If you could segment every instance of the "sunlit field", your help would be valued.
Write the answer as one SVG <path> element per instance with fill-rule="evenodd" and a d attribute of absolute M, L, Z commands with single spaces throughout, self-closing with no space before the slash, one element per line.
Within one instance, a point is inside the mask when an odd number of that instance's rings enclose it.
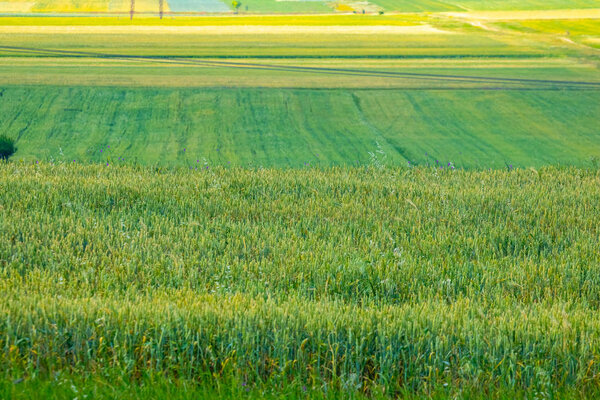
<path fill-rule="evenodd" d="M 30 161 L 106 162 L 130 165 L 136 163 L 167 166 L 177 165 L 196 168 L 204 160 L 212 165 L 288 167 L 347 165 L 367 165 L 370 161 L 369 152 L 382 151 L 387 165 L 432 165 L 451 162 L 459 168 L 504 168 L 508 166 L 541 166 L 551 164 L 589 166 L 592 158 L 599 155 L 600 133 L 596 126 L 600 104 L 600 92 L 593 90 L 450 90 L 298 89 L 212 88 L 190 89 L 123 89 L 78 87 L 74 88 L 5 88 L 1 112 L 15 117 L 4 125 L 13 131 L 25 131 L 20 138 L 17 157 Z M 39 109 L 44 110 L 44 118 L 31 121 L 27 116 Z M 511 125 L 501 123 L 512 119 Z"/>
<path fill-rule="evenodd" d="M 369 161 L 369 153 L 381 148 L 389 165 L 399 166 L 451 162 L 462 168 L 498 168 L 512 166 L 577 165 L 585 168 L 600 152 L 597 116 L 600 112 L 600 76 L 595 49 L 561 40 L 556 20 L 486 22 L 484 30 L 468 18 L 410 14 L 390 16 L 259 16 L 156 19 L 94 18 L 7 18 L 0 28 L 0 80 L 4 82 L 0 112 L 9 117 L 0 120 L 0 128 L 20 140 L 15 158 L 30 161 L 74 160 L 85 162 L 123 161 L 166 166 L 192 166 L 203 159 L 217 165 L 277 167 L 363 165 Z M 597 20 L 566 20 L 574 39 L 592 32 Z M 524 23 L 539 27 L 535 33 L 522 33 Z"/>
<path fill-rule="evenodd" d="M 68 393 L 112 392 L 107 379 L 134 388 L 136 384 L 168 381 L 192 393 L 213 390 L 220 395 L 284 391 L 295 395 L 384 396 L 436 393 L 447 396 L 484 391 L 491 396 L 522 391 L 552 396 L 567 392 L 581 397 L 598 395 L 600 329 L 598 315 L 599 237 L 597 207 L 600 198 L 598 170 L 548 168 L 465 172 L 446 165 L 441 168 L 241 169 L 203 165 L 197 170 L 67 164 L 52 165 L 15 162 L 1 165 L 2 201 L 0 209 L 1 309 L 1 364 L 6 381 L 25 380 L 18 384 L 5 383 L 2 390 L 9 398 L 48 379 Z"/>
<path fill-rule="evenodd" d="M 598 2 L 594 0 L 429 0 L 374 0 L 370 2 L 362 2 L 349 0 L 335 1 L 316 0 L 298 1 L 257 0 L 245 0 L 237 9 L 231 2 L 214 0 L 163 0 L 163 11 L 167 13 L 244 13 L 330 13 L 339 12 L 346 13 L 367 11 L 404 12 L 482 11 L 492 11 L 523 10 L 532 11 L 545 10 L 588 9 L 599 8 Z M 0 3 L 0 12 L 13 13 L 127 13 L 131 10 L 131 0 L 6 0 Z M 140 13 L 158 13 L 160 8 L 159 0 L 135 0 L 133 9 Z"/>
<path fill-rule="evenodd" d="M 164 2 L 161 17 L 157 1 L 125 1 L 0 1 L 0 399 L 170 398 L 431 399 L 539 399 L 600 397 L 600 214 L 600 7 L 597 1 L 481 1 L 471 0 L 343 2 L 247 0 L 240 5 L 214 0 Z"/>

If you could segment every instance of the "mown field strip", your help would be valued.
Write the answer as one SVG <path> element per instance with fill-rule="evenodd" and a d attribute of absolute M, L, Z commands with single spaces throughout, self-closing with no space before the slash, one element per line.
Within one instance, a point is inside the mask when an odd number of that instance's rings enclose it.
<path fill-rule="evenodd" d="M 287 70 L 302 73 L 334 74 L 364 76 L 374 76 L 390 78 L 405 78 L 435 80 L 454 80 L 462 82 L 477 82 L 528 85 L 546 85 L 572 87 L 588 87 L 600 90 L 600 81 L 576 81 L 499 77 L 492 77 L 465 75 L 451 75 L 418 73 L 378 70 L 320 67 L 299 66 L 241 62 L 192 59 L 169 57 L 134 56 L 129 55 L 87 52 L 5 46 L 0 46 L 0 50 L 29 54 L 80 57 L 93 57 L 106 59 L 152 61 L 157 63 L 208 66 L 216 66 L 226 68 L 257 69 L 278 71 Z"/>
<path fill-rule="evenodd" d="M 332 34 L 325 31 L 318 33 L 313 29 L 324 24 L 306 26 L 314 31 L 310 34 L 285 34 L 269 33 L 269 26 L 265 27 L 264 32 L 239 35 L 220 35 L 217 29 L 212 33 L 184 33 L 187 26 L 175 33 L 163 32 L 158 34 L 135 31 L 134 27 L 126 27 L 127 33 L 86 33 L 75 28 L 63 33 L 52 33 L 52 26 L 44 33 L 26 32 L 1 34 L 3 46 L 44 48 L 79 51 L 94 51 L 102 53 L 116 53 L 132 55 L 202 57 L 250 57 L 274 57 L 279 58 L 305 56 L 320 57 L 350 57 L 355 56 L 384 58 L 389 57 L 431 57 L 436 56 L 449 58 L 468 57 L 543 57 L 573 55 L 579 56 L 579 52 L 524 39 L 518 37 L 491 35 L 454 29 L 450 26 L 439 26 L 427 24 L 452 34 L 425 33 L 397 34 L 380 31 L 376 34 L 352 34 L 347 25 L 329 23 L 347 32 Z M 373 25 L 374 31 L 382 28 L 396 30 L 395 24 Z M 236 26 L 225 26 L 222 30 L 236 30 Z M 370 25 L 360 25 L 365 32 L 369 31 Z M 7 30 L 22 28 L 18 26 L 6 26 Z M 405 24 L 399 24 L 398 29 L 408 29 Z M 274 25 L 273 29 L 288 29 Z M 72 28 L 78 24 L 69 24 Z M 251 26 L 261 25 L 257 22 Z M 58 26 L 59 30 L 66 27 Z"/>

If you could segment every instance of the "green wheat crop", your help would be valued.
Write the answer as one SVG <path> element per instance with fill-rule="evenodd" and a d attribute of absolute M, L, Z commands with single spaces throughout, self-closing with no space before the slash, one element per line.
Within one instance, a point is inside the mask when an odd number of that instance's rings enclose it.
<path fill-rule="evenodd" d="M 116 374 L 135 384 L 151 374 L 199 385 L 237 382 L 240 388 L 287 387 L 364 396 L 425 395 L 438 389 L 455 396 L 464 390 L 523 391 L 539 397 L 568 392 L 584 396 L 599 392 L 600 378 L 600 175 L 597 169 L 555 168 L 478 171 L 424 168 L 344 168 L 295 170 L 223 168 L 195 170 L 121 166 L 2 162 L 0 168 L 0 380 L 4 382 L 55 379 L 58 374 L 105 377 Z"/>

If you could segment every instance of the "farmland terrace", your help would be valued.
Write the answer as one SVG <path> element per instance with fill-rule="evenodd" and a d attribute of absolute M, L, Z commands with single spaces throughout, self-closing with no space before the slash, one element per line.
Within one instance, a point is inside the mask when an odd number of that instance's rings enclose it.
<path fill-rule="evenodd" d="M 0 399 L 260 398 L 285 399 L 468 398 L 600 398 L 600 7 L 597 0 L 444 0 L 300 1 L 244 0 L 239 8 L 227 1 L 165 1 L 161 20 L 157 1 L 137 0 L 131 16 L 128 1 L 0 1 L 0 142 L 17 151 L 0 166 Z"/>

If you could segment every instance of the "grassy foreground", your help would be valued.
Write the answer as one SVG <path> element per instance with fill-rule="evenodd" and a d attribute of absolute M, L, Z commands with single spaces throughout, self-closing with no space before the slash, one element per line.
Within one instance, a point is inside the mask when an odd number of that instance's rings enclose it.
<path fill-rule="evenodd" d="M 26 398 L 28 393 L 63 398 L 82 395 L 137 397 L 156 384 L 152 397 L 166 397 L 177 386 L 179 398 L 270 394 L 304 397 L 316 392 L 330 398 L 369 395 L 377 397 L 404 395 L 466 396 L 470 393 L 488 397 L 593 396 L 600 388 L 600 277 L 599 230 L 600 172 L 596 169 L 554 168 L 481 171 L 423 168 L 408 169 L 346 168 L 294 170 L 222 168 L 196 170 L 119 167 L 102 165 L 28 164 L 14 162 L 0 164 L 0 378 L 0 396 Z"/>

